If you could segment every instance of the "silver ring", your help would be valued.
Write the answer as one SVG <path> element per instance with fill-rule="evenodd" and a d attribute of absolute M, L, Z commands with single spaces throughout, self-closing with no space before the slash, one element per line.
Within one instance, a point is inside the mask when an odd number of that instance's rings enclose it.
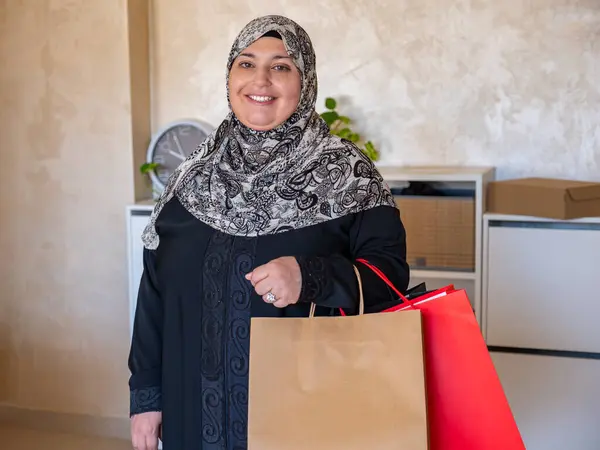
<path fill-rule="evenodd" d="M 277 300 L 276 296 L 271 292 L 267 293 L 265 297 L 266 297 L 266 301 L 269 303 L 275 303 Z"/>

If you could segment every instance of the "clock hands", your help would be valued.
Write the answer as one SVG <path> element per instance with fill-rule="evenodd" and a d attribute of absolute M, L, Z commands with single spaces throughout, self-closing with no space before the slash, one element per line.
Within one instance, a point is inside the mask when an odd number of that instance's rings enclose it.
<path fill-rule="evenodd" d="M 169 177 L 178 165 L 186 160 L 192 152 L 195 141 L 203 141 L 212 131 L 212 127 L 202 122 L 181 120 L 167 125 L 161 130 L 160 135 L 153 135 L 150 147 L 147 152 L 147 164 L 152 164 L 155 170 L 149 172 L 153 185 L 158 190 L 162 190 Z"/>
<path fill-rule="evenodd" d="M 169 154 L 170 154 L 175 157 L 183 161 L 185 160 L 185 157 L 171 150 L 169 150 Z"/>
<path fill-rule="evenodd" d="M 175 142 L 177 146 L 179 153 L 180 154 L 182 158 L 181 158 L 182 160 L 185 159 L 185 155 L 183 151 L 182 147 L 176 134 L 172 134 L 173 139 Z"/>
<path fill-rule="evenodd" d="M 174 133 L 170 132 L 166 135 L 168 139 L 169 134 L 175 143 L 177 148 L 177 152 L 172 150 L 172 145 L 166 141 L 160 144 L 162 151 L 167 152 L 167 153 L 181 161 L 184 161 L 186 157 L 183 151 L 183 149 L 177 137 Z"/>

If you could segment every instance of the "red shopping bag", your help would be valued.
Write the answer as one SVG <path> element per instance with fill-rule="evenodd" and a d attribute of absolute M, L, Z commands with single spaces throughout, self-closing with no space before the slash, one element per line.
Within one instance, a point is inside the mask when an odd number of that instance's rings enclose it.
<path fill-rule="evenodd" d="M 426 377 L 428 417 L 431 450 L 521 450 L 525 447 L 468 298 L 464 290 L 454 290 L 452 285 L 412 300 L 407 300 L 380 270 L 365 260 L 358 261 L 372 270 L 391 287 L 404 302 L 385 311 L 389 312 L 416 309 L 422 312 Z"/>

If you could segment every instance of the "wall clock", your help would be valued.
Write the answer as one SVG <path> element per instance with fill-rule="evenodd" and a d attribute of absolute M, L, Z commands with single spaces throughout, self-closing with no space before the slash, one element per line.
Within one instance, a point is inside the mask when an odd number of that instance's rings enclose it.
<path fill-rule="evenodd" d="M 169 177 L 174 171 L 208 136 L 213 131 L 213 127 L 203 121 L 192 119 L 182 119 L 170 123 L 160 129 L 152 138 L 147 151 L 146 163 L 154 166 L 153 170 L 149 171 L 150 178 L 152 183 L 153 191 L 159 193 L 163 191 Z"/>

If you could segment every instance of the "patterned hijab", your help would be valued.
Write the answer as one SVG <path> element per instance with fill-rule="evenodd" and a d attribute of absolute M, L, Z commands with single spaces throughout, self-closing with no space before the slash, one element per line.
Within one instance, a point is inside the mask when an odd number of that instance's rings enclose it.
<path fill-rule="evenodd" d="M 326 124 L 315 110 L 317 95 L 316 58 L 310 38 L 300 26 L 291 20 L 280 16 L 267 16 L 251 20 L 234 41 L 227 64 L 227 82 L 233 62 L 241 52 L 266 33 L 275 31 L 280 35 L 288 53 L 301 74 L 301 93 L 297 109 L 284 123 L 269 131 L 255 131 L 243 125 L 231 111 L 220 125 L 172 174 L 156 204 L 142 237 L 145 247 L 152 249 L 158 248 L 159 240 L 155 227 L 156 220 L 161 210 L 170 199 L 176 196 L 185 209 L 199 220 L 224 233 L 240 236 L 256 236 L 283 232 L 313 225 L 381 205 L 395 206 L 391 192 L 370 160 L 351 142 L 331 135 Z"/>

